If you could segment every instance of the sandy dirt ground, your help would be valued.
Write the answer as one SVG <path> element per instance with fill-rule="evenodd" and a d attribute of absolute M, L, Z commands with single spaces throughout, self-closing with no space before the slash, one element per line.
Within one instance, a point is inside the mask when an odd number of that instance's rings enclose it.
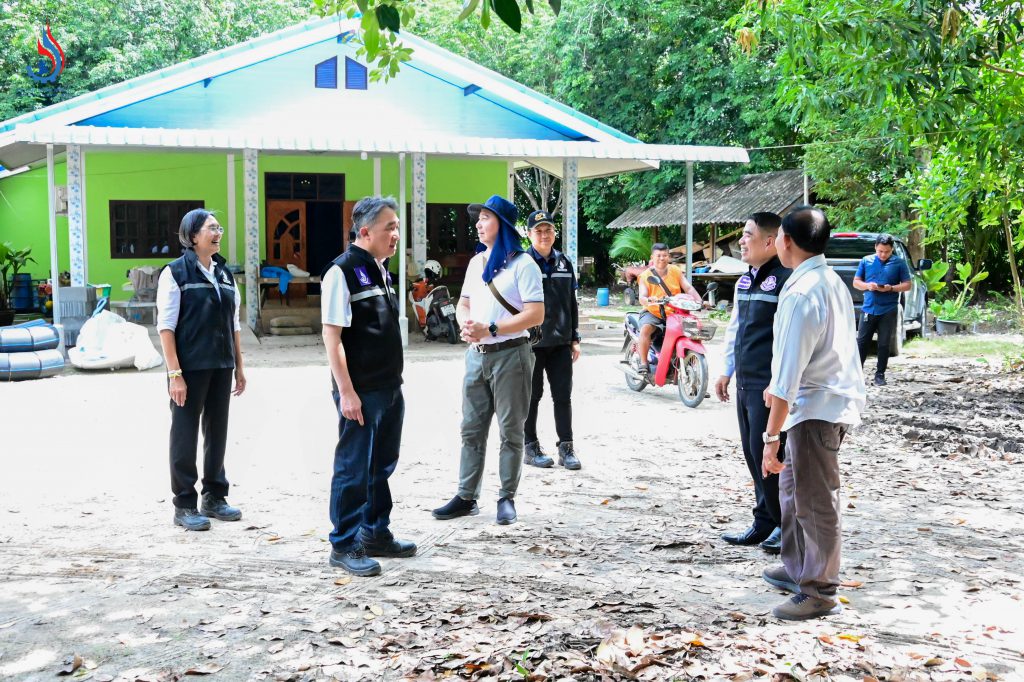
<path fill-rule="evenodd" d="M 412 559 L 384 560 L 380 577 L 356 579 L 329 565 L 327 498 L 337 424 L 322 347 L 279 341 L 247 348 L 249 390 L 232 405 L 227 471 L 244 520 L 189 534 L 172 525 L 167 458 L 168 411 L 162 370 L 67 374 L 43 381 L 0 386 L 0 459 L 0 680 L 172 680 L 204 675 L 216 680 L 423 679 L 774 679 L 897 680 L 1024 679 L 1024 502 L 1024 380 L 972 361 L 898 358 L 890 370 L 890 387 L 869 390 L 869 415 L 843 447 L 844 562 L 843 613 L 814 622 L 782 624 L 769 611 L 785 597 L 758 578 L 773 559 L 759 549 L 727 547 L 718 535 L 748 524 L 753 493 L 738 444 L 734 408 L 711 398 L 695 410 L 684 408 L 671 388 L 630 392 L 615 366 L 620 338 L 614 334 L 587 342 L 575 376 L 575 430 L 583 471 L 526 469 L 517 500 L 520 522 L 504 528 L 495 524 L 497 434 L 493 429 L 480 516 L 437 522 L 428 512 L 455 494 L 459 443 L 461 350 L 439 344 L 413 344 L 406 363 L 407 412 L 402 458 L 393 480 L 395 533 L 420 544 Z M 554 449 L 549 402 L 540 419 L 546 448 Z M 711 347 L 712 378 L 721 366 L 719 342 Z"/>

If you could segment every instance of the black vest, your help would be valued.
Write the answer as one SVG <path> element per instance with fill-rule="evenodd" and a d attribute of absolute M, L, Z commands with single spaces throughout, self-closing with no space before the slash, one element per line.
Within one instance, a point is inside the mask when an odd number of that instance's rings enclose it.
<path fill-rule="evenodd" d="M 175 331 L 175 342 L 180 368 L 186 371 L 235 368 L 234 322 L 235 310 L 235 283 L 232 275 L 225 266 L 225 259 L 218 254 L 213 255 L 214 273 L 220 295 L 214 286 L 200 270 L 198 259 L 194 251 L 189 248 L 184 254 L 167 265 L 181 293 L 179 317 Z"/>
<path fill-rule="evenodd" d="M 578 312 L 576 300 L 576 281 L 572 267 L 568 259 L 561 253 L 553 250 L 554 263 L 549 274 L 545 260 L 531 248 L 528 252 L 534 259 L 541 271 L 544 297 L 545 315 L 542 327 L 542 340 L 534 347 L 554 347 L 568 345 L 577 340 Z"/>
<path fill-rule="evenodd" d="M 735 374 L 738 389 L 762 391 L 769 385 L 771 378 L 772 348 L 774 339 L 773 326 L 780 293 L 792 271 L 782 266 L 776 256 L 760 268 L 754 277 L 749 272 L 741 277 L 736 286 L 734 306 L 737 306 L 738 326 L 734 343 Z"/>
<path fill-rule="evenodd" d="M 392 286 L 390 272 L 385 282 L 377 262 L 369 253 L 354 244 L 350 244 L 347 251 L 333 260 L 324 273 L 332 267 L 338 266 L 344 276 L 350 296 L 352 315 L 351 325 L 342 331 L 342 345 L 346 355 L 348 371 L 354 388 L 358 392 L 395 388 L 401 385 L 404 362 L 397 295 Z"/>

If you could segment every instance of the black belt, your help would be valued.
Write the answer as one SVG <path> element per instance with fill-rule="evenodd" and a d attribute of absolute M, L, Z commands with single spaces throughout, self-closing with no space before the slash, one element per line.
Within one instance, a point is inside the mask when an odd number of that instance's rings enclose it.
<path fill-rule="evenodd" d="M 477 343 L 471 345 L 471 348 L 481 353 L 491 353 L 505 350 L 523 345 L 529 341 L 529 337 L 519 337 L 510 340 L 488 344 Z"/>

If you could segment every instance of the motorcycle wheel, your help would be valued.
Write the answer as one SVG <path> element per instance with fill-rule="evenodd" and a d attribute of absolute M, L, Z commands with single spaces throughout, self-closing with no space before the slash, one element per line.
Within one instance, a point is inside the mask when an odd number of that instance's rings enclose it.
<path fill-rule="evenodd" d="M 704 399 L 707 391 L 708 381 L 708 369 L 706 360 L 703 355 L 687 350 L 681 360 L 677 357 L 674 361 L 676 373 L 676 379 L 679 396 L 684 405 L 691 408 L 696 408 Z"/>
<path fill-rule="evenodd" d="M 639 356 L 635 344 L 631 344 L 625 358 L 629 367 L 636 371 L 641 366 Z M 649 383 L 643 379 L 636 380 L 626 373 L 625 380 L 628 388 L 636 392 L 640 392 L 644 390 Z"/>
<path fill-rule="evenodd" d="M 456 344 L 459 340 L 459 335 L 456 322 L 449 318 L 446 320 L 447 324 L 447 337 L 449 344 Z"/>

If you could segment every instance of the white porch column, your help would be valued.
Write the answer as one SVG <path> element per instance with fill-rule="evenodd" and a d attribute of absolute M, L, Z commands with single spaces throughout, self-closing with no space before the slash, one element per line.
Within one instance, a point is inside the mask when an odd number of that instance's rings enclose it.
<path fill-rule="evenodd" d="M 692 280 L 692 265 L 693 227 L 693 163 L 688 161 L 686 165 L 686 213 L 687 217 L 686 228 L 686 266 L 685 275 L 688 280 Z"/>
<path fill-rule="evenodd" d="M 515 204 L 515 180 L 514 176 L 515 172 L 514 162 L 510 160 L 507 163 L 507 182 L 506 199 Z"/>
<path fill-rule="evenodd" d="M 257 328 L 260 313 L 259 304 L 260 289 L 259 284 L 259 204 L 258 151 L 254 149 L 243 149 L 244 213 L 244 229 L 245 259 L 244 266 L 246 278 L 246 312 L 248 325 L 255 332 Z"/>
<path fill-rule="evenodd" d="M 406 157 L 405 153 L 399 153 L 399 195 L 398 200 L 399 208 L 400 231 L 402 238 L 398 245 L 399 259 L 398 275 L 399 283 L 399 321 L 403 347 L 407 347 L 409 342 L 408 333 L 408 318 L 406 314 L 407 288 L 407 247 L 404 241 L 405 235 L 407 234 L 408 218 L 406 214 Z"/>
<path fill-rule="evenodd" d="M 374 196 L 380 196 L 382 191 L 381 178 L 381 157 L 373 157 L 373 192 Z"/>
<path fill-rule="evenodd" d="M 228 244 L 228 264 L 238 264 L 238 250 L 236 204 L 236 184 L 235 161 L 235 154 L 227 153 L 226 180 L 227 184 Z"/>
<path fill-rule="evenodd" d="M 68 191 L 68 225 L 71 285 L 77 287 L 86 285 L 84 194 L 83 180 L 82 150 L 80 145 L 67 145 L 66 150 L 67 181 Z"/>
<path fill-rule="evenodd" d="M 577 276 L 579 272 L 578 253 L 578 160 L 574 158 L 565 158 L 563 162 L 563 237 L 562 244 L 564 254 L 575 269 Z"/>
<path fill-rule="evenodd" d="M 427 201 L 426 178 L 426 157 L 424 153 L 412 153 L 413 167 L 412 177 L 413 181 L 412 216 L 412 238 L 413 258 L 417 272 L 421 271 L 427 259 L 427 234 L 426 215 Z"/>
<path fill-rule="evenodd" d="M 56 191 L 54 177 L 54 150 L 52 144 L 46 144 L 48 203 L 48 209 L 50 248 L 50 266 L 52 282 L 53 322 L 56 326 L 61 323 L 60 302 L 60 292 L 59 281 L 60 277 L 56 220 Z M 63 333 L 60 334 L 60 341 L 62 353 L 64 348 Z"/>

